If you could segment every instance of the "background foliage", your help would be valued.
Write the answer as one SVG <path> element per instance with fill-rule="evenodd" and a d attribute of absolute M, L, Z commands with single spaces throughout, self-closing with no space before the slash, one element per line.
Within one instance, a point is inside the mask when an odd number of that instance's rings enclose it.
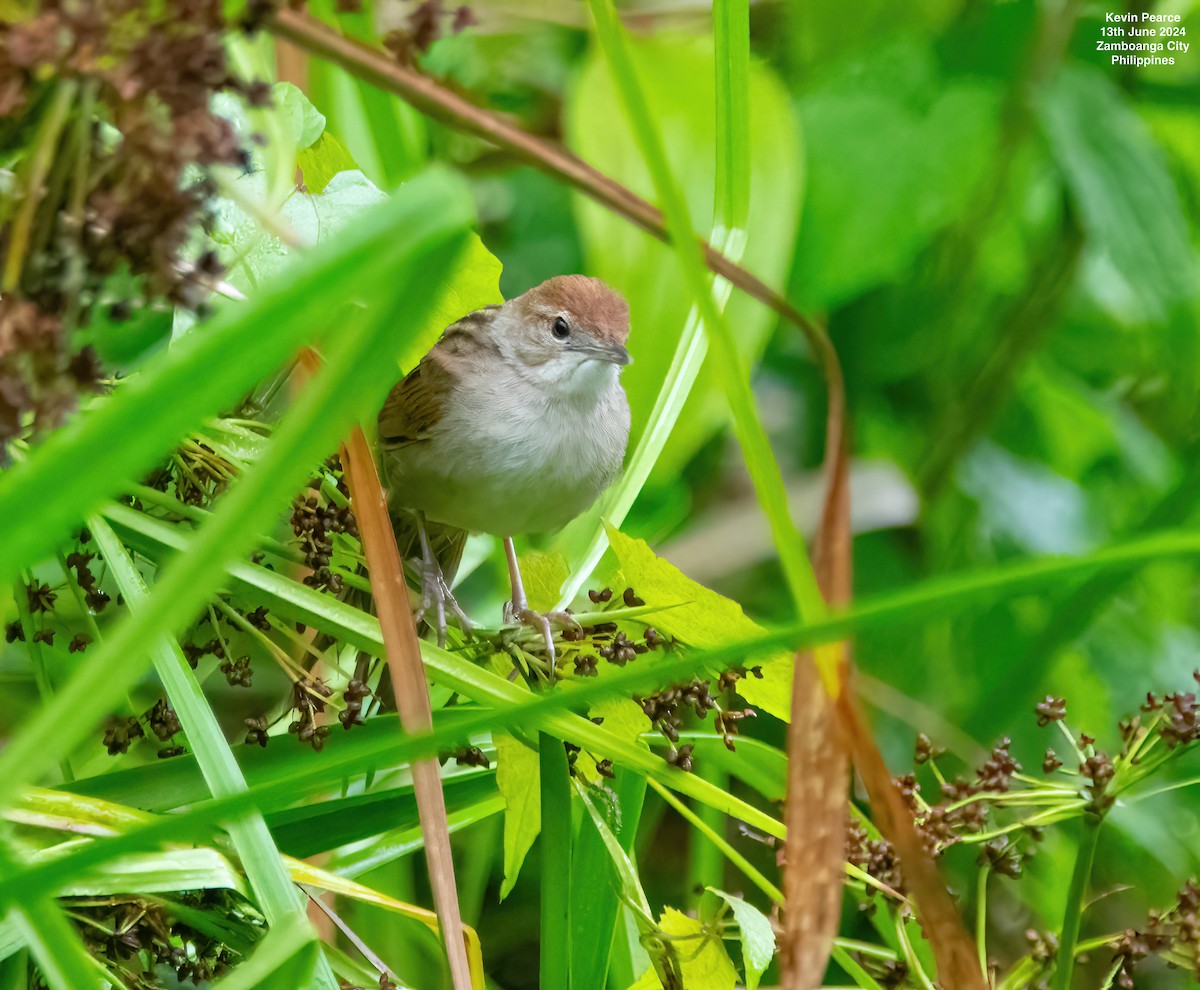
<path fill-rule="evenodd" d="M 565 271 L 603 276 L 630 300 L 634 363 L 625 374 L 638 442 L 694 304 L 677 252 L 545 173 L 276 38 L 206 4 L 171 4 L 247 84 L 201 92 L 221 129 L 171 160 L 167 188 L 204 188 L 156 261 L 114 261 L 44 218 L 82 180 L 37 159 L 40 148 L 115 158 L 78 213 L 150 198 L 120 158 L 171 101 L 143 93 L 104 61 L 27 48 L 63 10 L 20 3 L 7 6 L 1 67 L 25 89 L 1 91 L 0 182 L 6 265 L 0 371 L 10 466 L 0 480 L 3 599 L 0 790 L 7 813 L 0 902 L 14 909 L 0 928 L 0 984 L 93 985 L 97 957 L 114 973 L 165 924 L 185 957 L 161 961 L 204 982 L 209 962 L 227 986 L 378 985 L 372 962 L 343 935 L 317 953 L 291 880 L 338 892 L 336 912 L 403 986 L 447 986 L 430 916 L 419 821 L 389 705 L 346 734 L 331 716 L 380 650 L 352 529 L 333 529 L 321 576 L 289 500 L 313 477 L 321 513 L 345 508 L 337 467 L 320 463 L 452 318 Z M 853 640 L 861 687 L 891 769 L 915 777 L 930 805 L 963 797 L 953 778 L 996 779 L 1033 800 L 995 813 L 988 828 L 1047 812 L 1043 836 L 951 844 L 941 861 L 1002 987 L 1191 986 L 1196 935 L 1156 942 L 1151 910 L 1186 919 L 1199 825 L 1192 670 L 1200 666 L 1195 564 L 1200 293 L 1200 55 L 1188 51 L 1174 67 L 1116 68 L 1094 50 L 1108 5 L 955 2 L 844 5 L 757 3 L 751 12 L 744 266 L 826 323 L 844 366 L 851 421 L 855 597 L 868 600 Z M 755 711 L 729 752 L 709 719 L 686 718 L 671 745 L 632 700 L 686 678 L 602 662 L 590 685 L 629 677 L 580 717 L 549 696 L 535 722 L 507 652 L 427 650 L 437 737 L 424 751 L 460 751 L 443 772 L 463 909 L 488 986 L 590 986 L 657 987 L 655 940 L 675 936 L 684 986 L 699 990 L 777 980 L 769 915 L 784 776 L 789 637 L 713 659 L 706 672 L 763 664 L 739 686 Z M 694 650 L 725 650 L 797 618 L 710 359 L 588 588 L 612 588 L 620 626 L 636 642 L 648 625 Z M 351 13 L 314 1 L 309 12 L 345 35 L 385 44 L 441 82 L 555 140 L 648 199 L 656 192 L 584 5 L 478 3 L 467 14 L 384 1 Z M 707 4 L 622 4 L 638 77 L 697 232 L 718 238 L 719 60 Z M 811 533 L 817 516 L 826 394 L 800 333 L 737 290 L 726 307 L 799 527 Z M 928 987 L 931 958 L 919 930 L 859 876 L 851 884 L 829 985 Z M 525 542 L 531 600 L 548 608 L 599 521 Z M 460 600 L 486 626 L 496 626 L 505 589 L 503 560 L 486 536 L 469 546 Z M 1150 693 L 1178 692 L 1154 713 L 1140 771 L 1118 726 Z M 64 313 L 52 345 L 24 346 L 17 299 Z M 279 371 L 303 343 L 325 349 L 329 366 L 304 389 Z M 1055 795 L 996 766 L 995 742 L 1039 782 L 1048 746 L 1063 760 Z M 316 696 L 294 623 L 316 629 L 332 710 Z M 153 710 L 165 690 L 179 721 L 153 746 L 127 720 Z M 71 835 L 126 834 L 142 859 L 86 861 L 104 842 L 70 841 Z M 1132 568 L 1093 568 L 1107 545 L 1154 534 Z M 867 831 L 850 858 L 882 882 L 899 884 Z M 1073 918 L 1086 953 L 1074 975 L 1051 962 Z M 1080 566 L 1010 584 L 1026 559 L 1060 554 Z M 42 183 L 48 191 L 23 248 L 19 205 Z M 1104 751 L 1119 767 L 1111 787 L 1078 768 Z M 566 926 L 548 921 L 546 888 L 570 889 Z M 912 762 L 918 732 L 949 751 L 930 765 Z M 156 12 L 129 2 L 132 38 L 154 31 Z M 56 354 L 53 375 L 31 372 L 16 353 Z M 91 377 L 66 365 L 86 344 L 99 356 Z M 245 720 L 281 717 L 265 749 Z M 247 687 L 221 665 L 246 656 L 255 676 Z M 192 837 L 194 858 L 151 850 Z M 48 260 L 86 256 L 87 279 Z M 1200 32 L 1195 3 L 1171 6 Z M 1123 970 L 1142 947 L 1161 958 Z M 179 259 L 213 276 L 181 277 Z M 893 617 L 871 624 L 871 601 Z"/>

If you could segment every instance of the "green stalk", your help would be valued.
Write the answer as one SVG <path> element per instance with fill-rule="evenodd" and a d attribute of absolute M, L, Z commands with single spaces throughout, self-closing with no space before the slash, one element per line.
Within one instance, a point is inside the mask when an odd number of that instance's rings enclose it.
<path fill-rule="evenodd" d="M 759 871 L 702 817 L 689 808 L 668 790 L 656 781 L 649 779 L 648 783 L 669 805 L 683 817 L 722 854 L 775 903 L 779 904 L 783 902 L 783 893 Z"/>
<path fill-rule="evenodd" d="M 713 246 L 737 264 L 745 251 L 751 175 L 749 131 L 749 16 L 747 0 L 719 0 L 714 10 L 716 97 L 716 144 L 714 220 L 709 239 Z M 596 566 L 608 545 L 606 521 L 619 529 L 642 491 L 681 414 L 707 354 L 708 345 L 699 307 L 692 305 L 671 362 L 646 425 L 620 478 L 586 518 L 592 536 L 561 592 L 557 608 L 568 607 Z M 716 308 L 723 313 L 732 292 L 732 283 L 721 277 L 710 277 L 711 290 Z M 569 527 L 559 545 L 565 552 L 569 549 L 575 527 Z"/>
<path fill-rule="evenodd" d="M 748 372 L 737 349 L 732 328 L 717 307 L 707 282 L 707 269 L 699 240 L 693 232 L 684 196 L 670 171 L 662 141 L 642 92 L 624 34 L 610 0 L 589 0 L 598 38 L 610 67 L 611 74 L 660 200 L 666 224 L 684 274 L 704 322 L 709 344 L 713 346 L 718 378 L 732 411 L 735 431 L 744 454 L 746 465 L 771 529 L 788 587 L 800 617 L 815 620 L 826 610 L 802 538 L 789 514 L 783 478 L 755 406 Z"/>
<path fill-rule="evenodd" d="M 1054 990 L 1071 990 L 1075 958 L 1075 949 L 1079 934 L 1086 892 L 1090 878 L 1102 819 L 1084 816 L 1081 826 L 1082 830 L 1074 868 L 1069 886 L 1056 963 L 1053 986 Z"/>
<path fill-rule="evenodd" d="M 541 809 L 541 853 L 540 986 L 569 990 L 571 945 L 570 924 L 572 821 L 570 772 L 566 752 L 561 741 L 542 732 L 539 736 L 539 757 Z"/>
<path fill-rule="evenodd" d="M 855 981 L 857 986 L 863 990 L 884 990 L 881 986 L 850 954 L 839 942 L 835 941 L 831 947 L 831 955 L 834 961 Z"/>
<path fill-rule="evenodd" d="M 28 599 L 28 590 L 33 580 L 30 574 L 24 573 L 14 589 L 13 595 L 18 614 L 18 619 L 32 663 L 35 681 L 40 699 L 44 705 L 50 703 L 54 693 L 41 643 L 34 640 L 35 629 Z M 68 756 L 64 756 L 59 763 L 60 771 L 65 782 L 70 783 L 75 779 Z"/>

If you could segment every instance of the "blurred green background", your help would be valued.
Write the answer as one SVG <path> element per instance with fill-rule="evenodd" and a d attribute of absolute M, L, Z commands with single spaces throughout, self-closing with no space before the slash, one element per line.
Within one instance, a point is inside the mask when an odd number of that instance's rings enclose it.
<path fill-rule="evenodd" d="M 1029 555 L 1084 552 L 1144 528 L 1195 524 L 1200 353 L 1197 247 L 1200 216 L 1200 53 L 1176 54 L 1176 66 L 1118 67 L 1094 49 L 1108 4 L 816 2 L 753 5 L 752 181 L 747 266 L 827 321 L 846 369 L 856 481 L 855 593 L 861 595 Z M 1195 566 L 1165 562 L 1126 580 L 1102 580 L 1000 605 L 976 617 L 860 639 L 855 648 L 892 769 L 907 769 L 918 729 L 949 746 L 969 766 L 1002 734 L 1032 772 L 1053 740 L 1034 726 L 1033 705 L 1048 693 L 1066 696 L 1071 725 L 1113 745 L 1117 720 L 1136 709 L 1147 690 L 1187 690 L 1200 659 Z M 506 265 L 501 285 L 509 295 L 555 273 L 582 269 L 612 281 L 632 303 L 634 365 L 625 375 L 637 421 L 643 422 L 689 306 L 672 254 L 650 238 L 530 168 L 432 125 L 425 136 L 430 155 L 455 157 L 474 184 L 486 241 Z M 480 28 L 434 46 L 428 65 L 648 195 L 649 183 L 577 6 L 524 2 L 480 10 Z M 735 445 L 717 427 L 724 413 L 711 379 L 705 379 L 627 525 L 691 575 L 736 599 L 755 617 L 787 618 L 790 603 Z M 711 224 L 713 103 L 705 4 L 625 4 L 642 74 L 700 232 Z M 1200 793 L 1186 788 L 1117 811 L 1101 840 L 1094 889 L 1118 889 L 1097 906 L 1088 924 L 1121 929 L 1168 899 L 1198 864 Z M 825 398 L 798 332 L 735 292 L 730 311 L 747 354 L 762 357 L 754 385 L 803 523 L 811 531 Z M 1001 946 L 1023 952 L 1022 931 L 1060 918 L 1073 845 L 1050 838 L 1020 884 L 1000 880 L 993 917 Z M 651 857 L 647 885 L 665 899 L 677 898 L 681 862 Z M 1200 32 L 1196 4 L 1160 5 Z M 972 858 L 950 855 L 960 886 L 973 869 Z M 781 744 L 782 726 L 759 723 L 756 732 Z"/>
<path fill-rule="evenodd" d="M 907 4 L 810 0 L 752 4 L 751 183 L 745 266 L 828 326 L 846 371 L 853 465 L 855 595 L 861 597 L 1029 556 L 1084 553 L 1141 531 L 1195 527 L 1200 489 L 1200 49 L 1174 53 L 1175 66 L 1123 67 L 1096 50 L 1106 12 L 1143 8 L 1068 0 L 931 0 Z M 1147 691 L 1188 690 L 1200 661 L 1200 603 L 1194 562 L 1159 563 L 1127 577 L 1089 579 L 961 618 L 863 636 L 853 646 L 884 753 L 896 774 L 910 770 L 917 731 L 950 748 L 945 767 L 973 769 L 996 740 L 1011 735 L 1018 760 L 1035 772 L 1052 737 L 1034 724 L 1034 705 L 1047 694 L 1066 697 L 1070 725 L 1115 748 L 1118 720 L 1137 710 Z M 431 162 L 449 162 L 471 182 L 485 244 L 504 264 L 500 288 L 510 297 L 554 274 L 580 271 L 605 278 L 631 302 L 633 363 L 624 377 L 639 435 L 688 315 L 690 298 L 672 250 L 530 166 L 436 123 L 331 65 L 278 54 L 283 77 L 300 85 L 369 180 L 391 189 Z M 421 65 L 483 105 L 512 115 L 651 199 L 653 191 L 580 4 L 544 0 L 473 3 L 476 26 L 433 43 Z M 711 370 L 707 368 L 624 529 L 764 623 L 792 618 L 789 596 Z M 689 0 L 621 4 L 641 78 L 699 233 L 712 229 L 715 126 L 711 8 Z M 1115 809 L 1101 837 L 1092 890 L 1108 892 L 1086 914 L 1085 935 L 1140 924 L 1200 868 L 1200 790 L 1184 787 Z M 811 534 L 819 505 L 825 394 L 799 331 L 735 290 L 728 308 L 801 527 Z M 502 907 L 498 905 L 500 818 L 474 826 L 457 848 L 464 915 L 480 929 L 490 975 L 508 989 L 537 985 L 538 857 Z M 1076 845 L 1053 829 L 1019 883 L 993 878 L 989 948 L 1007 960 L 1029 950 L 1023 932 L 1059 924 Z M 690 831 L 650 795 L 638 841 L 644 882 L 653 905 L 695 903 L 685 879 Z M 378 10 L 342 15 L 326 0 L 309 7 L 354 35 L 373 36 L 372 16 L 398 26 L 415 5 L 380 0 Z M 428 902 L 422 870 L 406 859 L 363 877 L 372 887 Z M 504 579 L 495 553 L 464 584 L 467 611 L 495 607 Z M 392 919 L 347 905 L 346 916 L 369 945 L 395 938 Z M 262 679 L 222 714 L 233 727 L 279 687 Z M 954 887 L 965 891 L 975 875 L 974 851 L 954 849 L 945 857 Z M 9 725 L 36 695 L 22 675 L 0 703 Z M 1183 0 L 1146 8 L 1177 13 L 1200 42 L 1200 4 Z M 785 726 L 765 715 L 743 731 L 783 748 Z M 1184 781 L 1200 772 L 1193 752 L 1156 782 Z M 1185 977 L 1147 966 L 1145 986 L 1187 986 Z M 763 870 L 775 870 L 773 849 L 750 850 Z M 848 907 L 844 935 L 868 931 Z"/>

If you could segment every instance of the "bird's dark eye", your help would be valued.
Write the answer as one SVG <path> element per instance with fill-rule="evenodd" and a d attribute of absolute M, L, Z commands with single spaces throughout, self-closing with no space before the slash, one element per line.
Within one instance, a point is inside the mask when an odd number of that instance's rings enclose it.
<path fill-rule="evenodd" d="M 555 318 L 551 328 L 553 336 L 559 339 L 564 339 L 568 337 L 570 333 L 570 326 L 565 318 L 560 316 Z"/>

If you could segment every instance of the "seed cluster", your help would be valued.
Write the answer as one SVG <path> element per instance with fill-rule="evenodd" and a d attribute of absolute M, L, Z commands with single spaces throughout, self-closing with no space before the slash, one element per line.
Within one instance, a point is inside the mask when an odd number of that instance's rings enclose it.
<path fill-rule="evenodd" d="M 224 975 L 242 961 L 242 955 L 223 942 L 174 918 L 169 907 L 150 900 L 120 896 L 101 898 L 63 898 L 63 906 L 89 953 L 119 966 L 121 985 L 131 990 L 162 990 L 168 984 L 161 971 L 164 967 L 174 973 L 170 985 L 205 985 Z M 263 935 L 264 921 L 235 893 L 219 889 L 171 894 L 171 899 L 189 911 L 217 914 L 240 945 L 252 945 Z M 38 973 L 33 986 L 46 986 Z"/>
<path fill-rule="evenodd" d="M 306 685 L 297 682 L 293 687 L 294 709 L 298 712 L 297 717 L 289 726 L 289 732 L 296 734 L 300 742 L 310 744 L 314 751 L 319 752 L 324 746 L 326 740 L 331 731 L 331 725 L 317 723 L 315 716 L 326 711 L 325 699 L 332 695 L 333 691 L 322 679 L 318 678 Z"/>
<path fill-rule="evenodd" d="M 343 589 L 343 578 L 329 569 L 334 552 L 333 539 L 335 534 L 344 534 L 354 538 L 358 537 L 358 524 L 349 506 L 334 504 L 320 493 L 320 480 L 314 480 L 307 494 L 298 495 L 294 502 L 291 524 L 311 573 L 304 578 L 304 583 L 311 587 L 324 588 L 336 594 Z M 331 471 L 336 471 L 337 489 L 344 497 L 348 497 L 348 486 L 341 474 L 340 464 L 334 457 L 328 464 Z"/>
<path fill-rule="evenodd" d="M 1190 879 L 1180 892 L 1173 906 L 1166 913 L 1151 912 L 1145 926 L 1140 929 L 1129 928 L 1110 944 L 1114 954 L 1114 962 L 1119 966 L 1114 984 L 1122 990 L 1134 990 L 1135 967 L 1151 954 L 1171 953 L 1172 961 L 1191 960 L 1191 975 L 1200 982 L 1200 887 L 1195 879 Z"/>
<path fill-rule="evenodd" d="M 1072 734 L 1062 723 L 1054 728 L 1066 737 L 1067 763 L 1048 747 L 1042 768 L 1045 773 L 1059 775 L 1052 789 L 1023 774 L 1008 738 L 1002 739 L 974 775 L 947 781 L 936 764 L 943 753 L 924 733 L 917 736 L 914 760 L 936 778 L 940 794 L 936 804 L 925 803 L 916 774 L 901 776 L 894 782 L 929 850 L 935 856 L 954 845 L 976 845 L 976 864 L 992 874 L 1018 881 L 1045 830 L 1038 822 L 1054 812 L 1053 798 L 1061 800 L 1067 818 L 1082 813 L 1095 819 L 1105 816 L 1125 787 L 1137 782 L 1176 754 L 1179 747 L 1200 741 L 1196 695 L 1190 691 L 1147 696 L 1138 713 L 1118 723 L 1121 746 L 1114 757 L 1097 746 L 1096 738 L 1085 733 Z M 1152 912 L 1144 926 L 1128 929 L 1111 941 L 1113 986 L 1133 990 L 1136 966 L 1151 955 L 1160 955 L 1173 965 L 1188 967 L 1200 981 L 1200 886 L 1194 878 L 1185 885 L 1168 911 Z M 847 835 L 847 860 L 898 893 L 905 891 L 904 878 L 893 847 L 886 839 L 875 837 L 861 821 L 852 818 Z M 1042 968 L 1029 975 L 1028 986 L 1042 987 L 1060 949 L 1054 933 L 1027 930 L 1027 957 Z M 1065 722 L 1068 716 L 1066 699 L 1049 696 L 1035 706 L 1034 713 L 1039 728 Z M 994 820 L 1005 808 L 1015 808 L 1025 818 Z M 873 911 L 881 900 L 870 896 L 863 907 Z M 876 964 L 864 957 L 860 960 L 869 968 Z"/>
<path fill-rule="evenodd" d="M 756 716 L 754 709 L 730 707 L 721 703 L 720 693 L 731 691 L 747 670 L 739 667 L 722 673 L 716 680 L 716 695 L 710 679 L 697 678 L 687 683 L 672 686 L 647 697 L 633 696 L 653 726 L 659 730 L 671 745 L 665 757 L 668 763 L 687 771 L 692 769 L 693 745 L 679 746 L 680 732 L 689 714 L 702 721 L 710 711 L 715 711 L 714 727 L 729 749 L 733 751 L 741 720 Z M 604 621 L 563 631 L 562 638 L 565 644 L 582 644 L 576 652 L 564 651 L 565 657 L 572 662 L 575 675 L 583 677 L 597 676 L 600 660 L 621 667 L 650 652 L 677 650 L 678 643 L 651 626 L 643 627 L 640 641 L 633 639 L 613 621 Z M 617 598 L 610 587 L 588 591 L 589 600 L 603 611 L 615 607 L 638 608 L 646 604 L 629 586 Z M 749 672 L 761 679 L 761 667 L 751 667 Z"/>
<path fill-rule="evenodd" d="M 102 309 L 116 322 L 138 309 L 169 303 L 194 309 L 208 292 L 205 285 L 219 268 L 211 254 L 192 265 L 182 259 L 189 236 L 207 216 L 214 188 L 206 170 L 216 164 L 244 166 L 248 160 L 228 122 L 210 112 L 211 95 L 231 89 L 258 106 L 270 95 L 266 86 L 240 83 L 228 68 L 222 34 L 225 25 L 220 0 L 97 0 L 87 3 L 46 0 L 0 22 L 0 113 L 7 136 L 25 142 L 17 161 L 18 190 L 1 209 L 0 240 L 5 245 L 0 324 L 0 448 L 30 425 L 38 431 L 59 425 L 81 396 L 98 389 L 103 372 L 94 350 L 78 332 Z M 202 176 L 197 182 L 185 178 L 198 165 Z"/>
<path fill-rule="evenodd" d="M 165 493 L 173 491 L 174 496 L 185 505 L 207 508 L 224 492 L 239 473 L 238 467 L 220 454 L 201 438 L 191 437 L 183 441 L 165 463 L 153 472 L 145 481 L 146 486 Z"/>
<path fill-rule="evenodd" d="M 457 34 L 476 23 L 475 15 L 467 5 L 461 5 L 451 10 L 446 10 L 443 0 L 421 0 L 409 13 L 403 26 L 390 31 L 383 39 L 384 46 L 398 62 L 408 65 L 414 64 L 417 58 L 427 52 L 432 44 L 442 36 L 447 29 L 453 34 Z"/>

